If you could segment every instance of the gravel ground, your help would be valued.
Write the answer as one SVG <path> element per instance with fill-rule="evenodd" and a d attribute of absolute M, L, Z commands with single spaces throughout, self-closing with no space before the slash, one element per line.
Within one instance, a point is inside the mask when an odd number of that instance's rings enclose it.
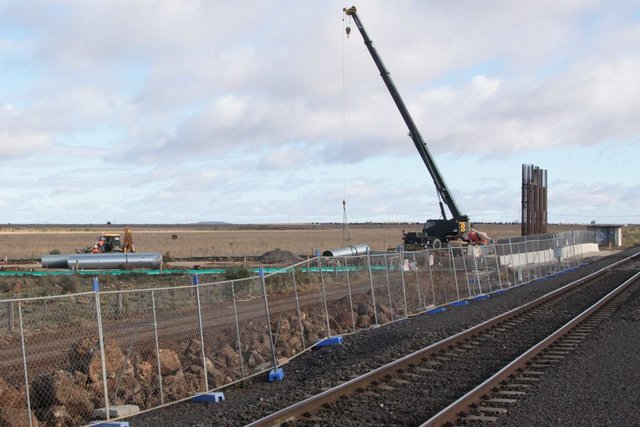
<path fill-rule="evenodd" d="M 636 285 L 636 289 L 631 298 L 621 305 L 617 311 L 600 325 L 595 333 L 589 336 L 577 349 L 556 366 L 548 369 L 539 386 L 509 409 L 509 413 L 499 419 L 499 426 L 623 426 L 640 425 L 640 394 L 638 390 L 640 380 L 640 286 Z"/>
<path fill-rule="evenodd" d="M 288 425 L 321 426 L 346 425 L 418 425 L 438 412 L 450 403 L 477 385 L 590 306 L 619 284 L 631 276 L 631 271 L 614 271 L 531 311 L 528 315 L 529 320 L 516 326 L 490 332 L 486 337 L 477 337 L 478 344 L 471 349 L 463 350 L 453 357 L 445 356 L 445 360 L 438 361 L 433 373 L 428 373 L 408 371 L 417 375 L 410 377 L 400 373 L 379 382 L 380 384 L 365 388 L 369 393 L 361 393 L 325 406 L 309 420 L 303 420 Z M 434 359 L 422 363 L 422 368 L 431 368 Z M 404 383 L 393 380 L 408 381 Z"/>
<path fill-rule="evenodd" d="M 128 419 L 132 427 L 166 425 L 190 426 L 229 425 L 243 425 L 318 392 L 324 387 L 330 387 L 382 365 L 390 361 L 451 335 L 521 304 L 597 269 L 608 261 L 601 259 L 579 269 L 512 289 L 508 292 L 464 307 L 452 308 L 436 316 L 422 315 L 346 337 L 344 345 L 324 348 L 305 353 L 284 366 L 285 380 L 277 383 L 266 383 L 263 378 L 255 379 L 253 383 L 228 388 L 224 391 L 226 400 L 220 404 L 197 404 L 186 402 L 151 411 Z M 623 254 L 617 254 L 614 258 L 621 258 Z"/>

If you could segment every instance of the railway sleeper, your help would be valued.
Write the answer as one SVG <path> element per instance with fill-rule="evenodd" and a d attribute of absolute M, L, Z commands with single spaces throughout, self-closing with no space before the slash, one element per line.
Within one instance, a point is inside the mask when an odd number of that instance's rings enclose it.
<path fill-rule="evenodd" d="M 551 350 L 545 354 L 545 357 L 556 356 L 563 356 L 563 357 L 572 352 L 568 350 L 558 349 L 553 349 L 555 350 Z"/>
<path fill-rule="evenodd" d="M 486 399 L 481 402 L 481 403 L 502 404 L 502 405 L 509 404 L 509 405 L 517 402 L 517 399 L 503 398 L 499 398 L 491 397 L 493 398 Z"/>
<path fill-rule="evenodd" d="M 437 370 L 428 368 L 420 367 L 415 367 L 414 369 L 419 372 L 426 373 L 430 373 L 437 372 Z"/>
<path fill-rule="evenodd" d="M 389 381 L 394 383 L 403 385 L 410 384 L 413 382 L 409 381 L 399 378 L 391 378 Z"/>
<path fill-rule="evenodd" d="M 497 421 L 497 417 L 493 416 L 477 415 L 468 415 L 463 417 L 463 421 L 470 421 L 489 422 L 494 423 Z"/>
<path fill-rule="evenodd" d="M 549 356 L 544 358 L 540 358 L 538 361 L 542 363 L 549 363 L 549 364 L 553 363 L 557 363 L 563 360 L 564 358 L 564 356 L 551 355 Z"/>
<path fill-rule="evenodd" d="M 526 382 L 524 383 L 531 382 L 539 382 L 540 380 L 540 378 L 535 377 L 519 376 L 518 377 L 511 379 L 511 381 L 518 382 Z"/>
<path fill-rule="evenodd" d="M 547 364 L 542 364 L 532 363 L 528 365 L 529 368 L 536 369 L 545 369 L 549 367 L 551 365 Z"/>
<path fill-rule="evenodd" d="M 545 372 L 541 371 L 523 371 L 519 374 L 527 376 L 541 376 L 545 374 Z"/>
<path fill-rule="evenodd" d="M 571 334 L 570 334 L 558 341 L 558 343 L 563 344 L 579 344 L 583 341 L 585 341 L 581 338 L 577 337 L 575 337 Z"/>
<path fill-rule="evenodd" d="M 386 391 L 392 391 L 396 390 L 396 388 L 385 384 L 379 384 L 375 386 L 375 388 Z"/>
<path fill-rule="evenodd" d="M 494 397 L 495 396 L 521 396 L 526 395 L 526 392 L 521 391 L 517 390 L 500 390 L 493 392 Z"/>
<path fill-rule="evenodd" d="M 508 383 L 504 385 L 505 390 L 506 389 L 526 389 L 531 387 L 531 384 L 517 383 Z"/>
<path fill-rule="evenodd" d="M 576 346 L 575 344 L 567 343 L 557 343 L 559 344 L 554 344 L 552 348 L 556 348 L 563 349 L 572 350 L 576 348 Z"/>
<path fill-rule="evenodd" d="M 481 405 L 476 408 L 476 411 L 480 412 L 484 412 L 500 414 L 504 414 L 508 412 L 507 408 L 488 406 Z"/>
<path fill-rule="evenodd" d="M 422 378 L 422 375 L 416 374 L 417 373 L 408 372 L 404 372 L 400 375 L 403 377 L 406 377 L 415 379 L 418 378 Z"/>

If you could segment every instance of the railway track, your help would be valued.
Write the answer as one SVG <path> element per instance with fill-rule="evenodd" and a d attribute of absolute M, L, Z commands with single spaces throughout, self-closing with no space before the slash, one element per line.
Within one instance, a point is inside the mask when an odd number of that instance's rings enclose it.
<path fill-rule="evenodd" d="M 638 281 L 640 262 L 635 254 L 556 290 L 533 301 L 355 378 L 346 379 L 338 385 L 258 420 L 249 425 L 347 425 L 351 424 L 434 425 L 447 425 L 491 422 L 508 410 L 505 406 L 511 403 L 539 381 L 545 367 L 561 359 L 579 343 L 580 339 L 612 310 L 611 300 L 625 296 L 626 289 Z"/>

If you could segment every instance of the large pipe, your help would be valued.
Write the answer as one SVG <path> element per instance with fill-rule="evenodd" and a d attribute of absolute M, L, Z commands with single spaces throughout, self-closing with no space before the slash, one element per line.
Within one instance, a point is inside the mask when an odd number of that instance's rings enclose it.
<path fill-rule="evenodd" d="M 118 269 L 141 268 L 160 268 L 162 261 L 162 254 L 158 253 L 106 253 L 102 254 L 67 254 L 43 256 L 41 261 L 43 268 L 96 269 Z"/>
<path fill-rule="evenodd" d="M 352 246 L 341 248 L 326 250 L 322 253 L 322 256 L 333 257 L 348 256 L 352 256 L 365 255 L 370 252 L 369 246 L 365 244 L 360 245 Z"/>
<path fill-rule="evenodd" d="M 54 255 L 47 255 L 42 257 L 41 263 L 44 268 L 68 268 L 67 260 L 68 254 L 58 254 Z"/>

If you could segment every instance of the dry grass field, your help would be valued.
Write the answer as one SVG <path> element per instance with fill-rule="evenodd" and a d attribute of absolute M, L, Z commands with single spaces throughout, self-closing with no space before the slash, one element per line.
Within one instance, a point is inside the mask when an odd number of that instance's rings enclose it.
<path fill-rule="evenodd" d="M 159 252 L 173 258 L 204 257 L 258 256 L 277 248 L 299 255 L 312 255 L 316 248 L 322 250 L 343 247 L 343 232 L 341 224 L 300 224 L 296 225 L 132 225 L 135 246 L 137 252 Z M 104 231 L 123 232 L 123 226 L 75 225 L 6 225 L 0 227 L 0 259 L 6 257 L 10 260 L 37 260 L 50 253 L 71 253 L 94 244 L 99 233 Z M 421 229 L 421 224 L 354 224 L 349 227 L 352 245 L 367 244 L 374 250 L 385 250 L 401 243 L 402 231 L 416 231 Z M 516 224 L 477 224 L 476 228 L 485 232 L 494 238 L 520 235 L 520 226 Z M 581 225 L 549 225 L 549 232 L 583 229 Z"/>

